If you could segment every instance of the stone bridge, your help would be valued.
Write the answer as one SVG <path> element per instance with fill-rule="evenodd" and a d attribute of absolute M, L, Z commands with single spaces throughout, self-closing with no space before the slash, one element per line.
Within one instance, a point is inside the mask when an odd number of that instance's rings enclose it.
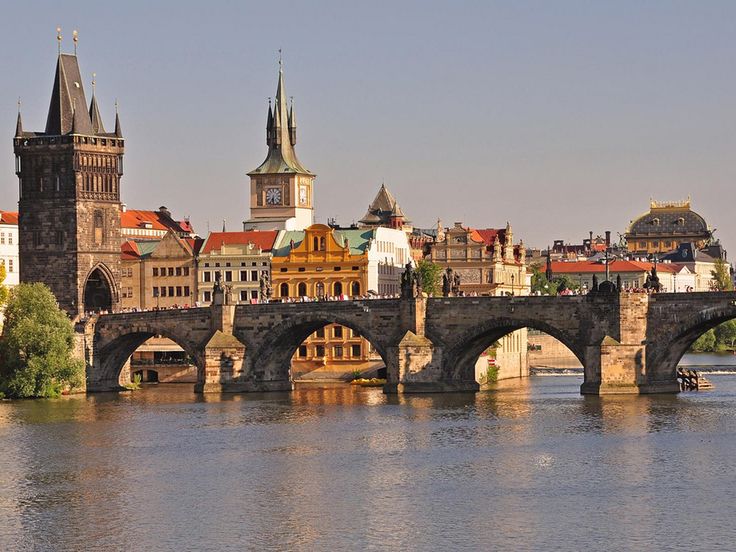
<path fill-rule="evenodd" d="M 327 324 L 338 323 L 356 331 L 370 341 L 387 366 L 386 392 L 476 391 L 479 387 L 474 378 L 474 363 L 482 351 L 503 336 L 524 326 L 548 333 L 566 345 L 585 367 L 581 393 L 590 394 L 677 392 L 676 367 L 680 358 L 703 332 L 736 316 L 736 292 L 649 294 L 634 293 L 592 294 L 581 296 L 468 297 L 267 304 L 234 306 L 218 304 L 205 308 L 112 314 L 88 321 L 80 330 L 85 346 L 88 392 L 119 390 L 120 373 L 130 355 L 147 339 L 157 334 L 172 339 L 191 355 L 197 365 L 199 392 L 234 392 L 291 390 L 290 361 L 298 346 L 313 332 Z"/>

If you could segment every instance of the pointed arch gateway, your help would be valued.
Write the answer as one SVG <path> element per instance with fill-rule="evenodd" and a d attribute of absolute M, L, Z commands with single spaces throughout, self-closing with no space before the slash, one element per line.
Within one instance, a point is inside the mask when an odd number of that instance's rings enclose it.
<path fill-rule="evenodd" d="M 86 278 L 83 293 L 83 312 L 97 312 L 105 310 L 111 311 L 116 298 L 116 290 L 115 281 L 111 271 L 104 263 L 98 263 L 89 273 Z"/>

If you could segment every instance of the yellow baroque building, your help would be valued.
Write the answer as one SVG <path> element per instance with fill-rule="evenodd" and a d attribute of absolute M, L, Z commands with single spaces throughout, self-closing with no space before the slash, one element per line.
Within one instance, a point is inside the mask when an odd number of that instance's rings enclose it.
<path fill-rule="evenodd" d="M 271 280 L 274 299 L 284 301 L 335 300 L 369 295 L 369 252 L 375 242 L 373 229 L 336 229 L 320 224 L 315 224 L 302 231 L 281 231 L 273 249 Z M 296 380 L 346 380 L 358 371 L 364 376 L 374 376 L 383 363 L 368 341 L 351 329 L 335 324 L 330 324 L 312 334 L 297 350 L 292 360 L 292 377 Z M 394 265 L 408 257 L 408 241 L 405 255 L 397 255 Z"/>

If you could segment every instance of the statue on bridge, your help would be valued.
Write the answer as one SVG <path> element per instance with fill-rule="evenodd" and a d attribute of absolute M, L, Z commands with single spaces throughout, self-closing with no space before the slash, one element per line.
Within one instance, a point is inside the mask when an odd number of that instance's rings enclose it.
<path fill-rule="evenodd" d="M 401 277 L 401 299 L 413 298 L 422 296 L 422 278 L 420 273 L 414 270 L 411 262 L 407 262 L 405 269 Z"/>
<path fill-rule="evenodd" d="M 444 298 L 445 297 L 449 297 L 453 290 L 454 282 L 454 276 L 452 268 L 448 267 L 443 275 L 442 288 Z"/>
<path fill-rule="evenodd" d="M 661 291 L 661 284 L 657 273 L 656 260 L 653 264 L 651 272 L 647 276 L 643 287 L 649 291 L 656 293 Z"/>
<path fill-rule="evenodd" d="M 272 288 L 269 279 L 267 271 L 262 271 L 260 276 L 259 283 L 259 297 L 260 301 L 265 303 L 269 302 L 272 294 Z"/>

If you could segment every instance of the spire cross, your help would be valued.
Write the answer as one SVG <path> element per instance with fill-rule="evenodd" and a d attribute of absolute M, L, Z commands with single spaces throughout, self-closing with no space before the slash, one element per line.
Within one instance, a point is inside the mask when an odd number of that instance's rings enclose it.
<path fill-rule="evenodd" d="M 78 35 L 78 31 L 74 29 L 73 33 L 74 53 L 75 57 L 77 55 Z"/>
<path fill-rule="evenodd" d="M 58 53 L 60 56 L 61 52 L 61 44 L 62 40 L 61 27 L 57 27 L 56 29 L 57 33 Z"/>

